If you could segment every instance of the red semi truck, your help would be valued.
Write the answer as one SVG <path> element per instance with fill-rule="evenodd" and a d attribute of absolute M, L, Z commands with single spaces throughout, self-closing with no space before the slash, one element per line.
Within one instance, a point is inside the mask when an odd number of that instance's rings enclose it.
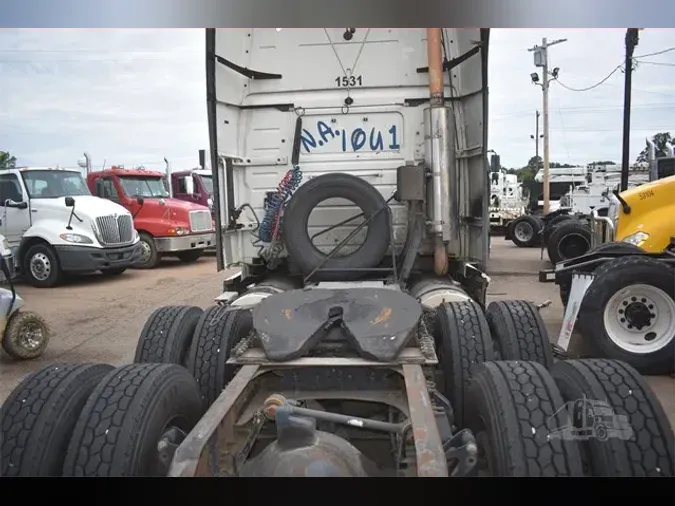
<path fill-rule="evenodd" d="M 200 258 L 206 249 L 215 246 L 215 230 L 210 210 L 205 206 L 172 198 L 164 172 L 141 169 L 126 169 L 121 166 L 114 166 L 109 169 L 98 171 L 92 171 L 87 154 L 87 182 L 92 194 L 117 202 L 131 212 L 134 219 L 134 226 L 139 234 L 142 248 L 141 261 L 133 267 L 147 269 L 156 267 L 163 256 L 173 256 L 184 262 L 193 262 Z"/>
<path fill-rule="evenodd" d="M 210 169 L 196 168 L 193 169 L 171 172 L 171 185 L 173 197 L 188 202 L 196 203 L 208 207 L 213 215 L 213 187 L 212 174 Z"/>

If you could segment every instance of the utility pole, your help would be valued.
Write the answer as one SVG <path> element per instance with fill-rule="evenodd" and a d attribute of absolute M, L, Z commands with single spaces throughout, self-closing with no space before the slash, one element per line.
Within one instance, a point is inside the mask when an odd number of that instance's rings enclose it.
<path fill-rule="evenodd" d="M 535 155 L 538 159 L 539 155 L 539 139 L 543 137 L 544 136 L 539 134 L 539 121 L 540 113 L 537 109 L 536 112 L 536 116 L 535 135 L 530 135 L 531 139 L 535 139 Z"/>
<path fill-rule="evenodd" d="M 624 72 L 625 76 L 624 95 L 623 128 L 623 141 L 622 160 L 621 183 L 621 191 L 627 190 L 628 186 L 630 159 L 629 161 L 630 151 L 630 128 L 631 106 L 632 73 L 633 67 L 633 53 L 635 48 L 638 44 L 639 37 L 637 28 L 629 28 L 626 33 L 625 40 L 625 67 Z"/>
<path fill-rule="evenodd" d="M 543 38 L 541 47 L 536 45 L 527 51 L 534 52 L 534 62 L 536 67 L 542 67 L 542 81 L 541 85 L 543 93 L 543 117 L 544 161 L 544 180 L 543 184 L 544 202 L 544 214 L 548 213 L 550 209 L 550 187 L 549 142 L 549 123 L 548 92 L 550 83 L 548 65 L 548 48 L 554 45 L 567 41 L 567 39 L 560 39 L 549 42 L 547 38 Z M 532 73 L 531 77 L 534 84 L 539 85 L 539 79 L 537 73 Z M 556 67 L 551 74 L 554 79 L 557 78 L 559 69 Z"/>

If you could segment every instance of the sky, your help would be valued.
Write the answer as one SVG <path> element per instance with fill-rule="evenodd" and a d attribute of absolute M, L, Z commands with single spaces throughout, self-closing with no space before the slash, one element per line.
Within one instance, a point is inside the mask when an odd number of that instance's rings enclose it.
<path fill-rule="evenodd" d="M 161 168 L 166 156 L 175 169 L 197 166 L 197 151 L 209 147 L 205 107 L 204 30 L 4 30 L 0 32 L 0 150 L 10 151 L 21 164 L 75 167 L 85 150 L 91 154 L 94 167 L 122 164 Z M 559 67 L 559 79 L 550 86 L 550 161 L 582 165 L 597 160 L 621 161 L 624 74 L 619 69 L 600 85 L 589 91 L 570 91 L 592 87 L 605 78 L 623 62 L 625 29 L 572 30 L 548 29 L 492 29 L 489 52 L 490 92 L 489 148 L 500 154 L 502 167 L 522 167 L 535 152 L 535 110 L 542 111 L 542 89 L 531 83 L 530 73 L 537 71 L 529 48 L 542 42 L 542 38 L 568 40 L 549 48 L 550 68 Z M 641 59 L 633 75 L 631 135 L 631 161 L 643 150 L 645 137 L 661 131 L 675 131 L 675 50 Z M 675 48 L 675 30 L 641 30 L 636 57 Z"/>

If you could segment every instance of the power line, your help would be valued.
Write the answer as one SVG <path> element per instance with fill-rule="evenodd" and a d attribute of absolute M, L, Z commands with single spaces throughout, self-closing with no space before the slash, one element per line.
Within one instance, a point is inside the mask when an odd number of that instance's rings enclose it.
<path fill-rule="evenodd" d="M 640 60 L 639 63 L 642 64 L 648 64 L 652 65 L 661 66 L 675 67 L 675 63 L 660 62 L 656 62 L 646 61 Z"/>
<path fill-rule="evenodd" d="M 664 54 L 673 51 L 675 51 L 675 47 L 671 47 L 660 51 L 643 55 L 635 56 L 634 55 L 633 59 L 637 59 Z"/>
<path fill-rule="evenodd" d="M 613 69 L 607 76 L 597 83 L 589 87 L 585 88 L 578 89 L 567 86 L 558 79 L 557 81 L 562 87 L 571 91 L 578 92 L 584 92 L 589 91 L 598 87 L 607 81 L 611 77 L 619 70 L 624 66 L 624 63 L 622 62 Z M 661 55 L 673 51 L 675 51 L 675 47 L 671 47 L 660 51 L 632 57 L 632 61 L 638 61 L 638 63 L 650 63 L 648 62 L 640 62 L 639 59 L 647 57 Z M 662 64 L 669 66 L 675 66 L 675 64 Z"/>
<path fill-rule="evenodd" d="M 620 69 L 624 66 L 621 64 L 616 67 L 603 79 L 597 83 L 591 86 L 586 88 L 576 89 L 568 86 L 562 83 L 559 79 L 555 81 L 562 87 L 571 91 L 578 92 L 582 92 L 589 91 L 593 89 L 598 87 L 604 83 L 611 77 Z"/>

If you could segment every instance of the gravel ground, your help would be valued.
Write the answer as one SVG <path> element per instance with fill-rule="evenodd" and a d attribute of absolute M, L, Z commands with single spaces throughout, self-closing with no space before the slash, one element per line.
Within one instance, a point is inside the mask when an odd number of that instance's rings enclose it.
<path fill-rule="evenodd" d="M 115 279 L 104 279 L 97 275 L 74 279 L 65 286 L 52 289 L 37 289 L 19 284 L 18 291 L 26 302 L 27 309 L 39 312 L 52 327 L 54 334 L 49 346 L 41 358 L 29 362 L 14 362 L 4 354 L 0 354 L 0 402 L 4 400 L 24 375 L 51 363 L 74 362 L 97 362 L 121 365 L 132 362 L 139 333 L 151 312 L 159 306 L 174 304 L 191 304 L 205 308 L 212 304 L 213 298 L 221 293 L 223 273 L 217 273 L 214 257 L 205 257 L 189 266 L 167 260 L 160 268 L 152 270 L 130 270 Z M 539 249 L 521 249 L 500 237 L 493 237 L 492 258 L 489 273 L 493 280 L 489 289 L 489 299 L 524 299 L 536 302 L 553 301 L 550 306 L 541 311 L 552 339 L 557 336 L 562 320 L 563 310 L 555 284 L 538 283 L 537 271 L 548 265 L 545 254 L 542 262 Z M 649 377 L 648 381 L 661 401 L 669 416 L 671 425 L 675 426 L 675 380 L 671 377 Z M 572 349 L 580 349 L 581 343 L 572 341 Z"/>

